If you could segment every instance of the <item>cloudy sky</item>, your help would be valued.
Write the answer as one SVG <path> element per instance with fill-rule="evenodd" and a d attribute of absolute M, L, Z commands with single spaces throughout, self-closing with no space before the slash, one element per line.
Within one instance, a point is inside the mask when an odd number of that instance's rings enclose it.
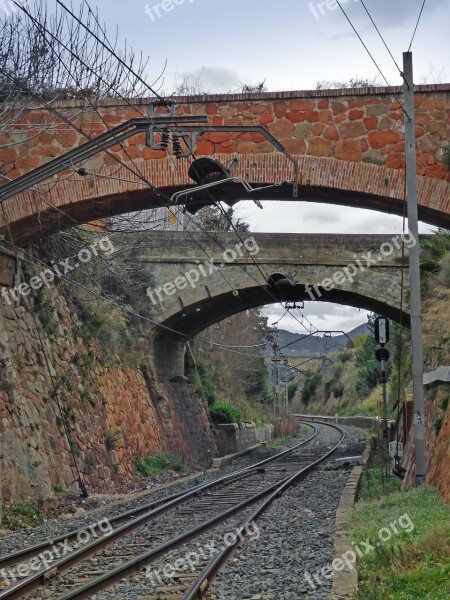
<path fill-rule="evenodd" d="M 109 31 L 113 32 L 118 24 L 120 36 L 124 37 L 138 50 L 149 56 L 149 81 L 157 79 L 163 70 L 162 91 L 170 93 L 185 73 L 200 80 L 204 90 L 210 92 L 237 91 L 241 82 L 256 83 L 265 80 L 268 90 L 291 90 L 314 89 L 319 80 L 347 80 L 352 77 L 376 77 L 384 85 L 382 78 L 339 8 L 332 0 L 175 0 L 171 3 L 167 0 L 96 0 L 99 12 Z M 362 210 L 313 204 L 265 203 L 262 211 L 249 203 L 241 203 L 240 214 L 249 220 L 253 230 L 263 232 L 388 233 L 401 231 L 401 220 L 397 217 Z M 427 0 L 422 19 L 413 45 L 416 82 L 429 83 L 450 81 L 450 49 L 448 27 L 450 20 L 450 0 Z M 403 53 L 408 47 L 423 0 L 365 0 L 366 5 L 383 34 L 400 67 Z M 388 82 L 393 85 L 401 85 L 398 71 L 372 26 L 360 0 L 342 0 L 342 4 L 375 58 Z M 367 315 L 354 309 L 326 304 L 310 303 L 305 312 L 319 329 L 350 329 L 364 321 Z M 294 319 L 286 317 L 279 325 L 295 331 L 302 330 Z M 272 308 L 273 321 L 284 313 Z M 430 231 L 426 225 L 421 231 Z"/>

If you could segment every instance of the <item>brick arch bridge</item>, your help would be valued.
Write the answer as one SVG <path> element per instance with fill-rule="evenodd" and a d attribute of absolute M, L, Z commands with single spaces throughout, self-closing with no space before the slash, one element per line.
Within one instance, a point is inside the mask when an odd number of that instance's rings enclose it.
<path fill-rule="evenodd" d="M 209 326 L 246 309 L 288 300 L 305 301 L 317 300 L 348 305 L 379 313 L 408 325 L 409 317 L 407 306 L 402 314 L 400 298 L 401 253 L 395 235 L 257 234 L 241 233 L 243 245 L 234 233 L 196 234 L 195 239 L 182 232 L 160 232 L 143 233 L 132 258 L 134 264 L 139 264 L 141 275 L 147 285 L 142 290 L 142 300 L 148 308 L 148 315 L 164 328 L 154 328 L 152 353 L 155 358 L 160 375 L 168 378 L 184 374 L 184 359 L 186 342 Z M 275 274 L 289 278 L 290 284 L 270 287 L 267 281 Z M 408 287 L 408 274 L 404 283 Z"/>
<path fill-rule="evenodd" d="M 299 160 L 299 200 L 326 202 L 402 214 L 404 191 L 404 149 L 403 114 L 394 94 L 401 94 L 401 89 L 370 88 L 364 89 L 183 97 L 177 99 L 177 115 L 207 115 L 209 125 L 247 126 L 262 125 Z M 125 142 L 128 155 L 118 146 L 112 148 L 115 154 L 133 168 L 132 158 L 146 177 L 165 195 L 165 200 L 104 152 L 84 163 L 90 175 L 82 177 L 69 169 L 45 183 L 5 201 L 0 212 L 0 234 L 11 234 L 17 245 L 73 225 L 128 212 L 165 205 L 171 194 L 193 182 L 188 177 L 188 162 L 145 146 L 145 137 L 142 132 Z M 450 175 L 443 163 L 443 148 L 449 138 L 450 104 L 450 84 L 418 86 L 416 100 L 419 213 L 422 220 L 437 226 L 450 227 Z M 66 124 L 37 105 L 25 112 L 21 122 L 0 134 L 0 173 L 13 179 L 82 144 L 86 140 Z M 293 179 L 293 165 L 258 133 L 207 132 L 198 140 L 197 156 L 213 156 L 224 163 L 239 157 L 234 173 L 254 184 L 267 185 Z M 121 100 L 104 100 L 98 108 L 103 120 L 111 127 L 148 113 L 150 100 L 131 100 L 133 107 Z M 105 126 L 96 113 L 82 101 L 56 102 L 55 107 L 87 133 L 96 135 L 105 131 Z M 292 185 L 258 191 L 258 199 L 283 200 L 292 199 Z M 249 198 L 238 184 L 228 187 L 226 198 L 235 200 Z"/>

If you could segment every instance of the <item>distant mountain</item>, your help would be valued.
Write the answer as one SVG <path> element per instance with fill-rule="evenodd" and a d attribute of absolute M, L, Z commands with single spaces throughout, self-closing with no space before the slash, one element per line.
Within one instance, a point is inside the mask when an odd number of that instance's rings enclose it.
<path fill-rule="evenodd" d="M 348 337 L 352 340 L 369 332 L 368 324 L 363 324 L 348 333 L 347 336 L 341 334 L 330 337 L 325 337 L 321 334 L 308 337 L 308 333 L 304 335 L 283 330 L 278 330 L 278 339 L 281 353 L 287 356 L 308 356 L 315 355 L 319 356 L 325 352 L 334 352 L 346 348 L 349 341 Z M 268 346 L 265 355 L 272 355 L 272 348 Z M 283 347 L 289 344 L 289 347 Z"/>

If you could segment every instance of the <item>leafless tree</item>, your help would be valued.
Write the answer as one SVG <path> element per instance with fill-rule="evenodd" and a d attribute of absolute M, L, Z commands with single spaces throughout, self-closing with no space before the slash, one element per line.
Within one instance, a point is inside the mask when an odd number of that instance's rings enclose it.
<path fill-rule="evenodd" d="M 50 14 L 45 0 L 37 0 L 33 6 L 23 2 L 23 10 L 17 8 L 0 13 L 0 126 L 3 131 L 11 131 L 11 126 L 20 119 L 24 111 L 37 97 L 52 104 L 58 100 L 79 99 L 96 103 L 103 98 L 122 97 L 139 97 L 148 93 L 148 88 L 144 85 L 147 62 L 125 43 L 120 45 L 117 31 L 112 42 L 107 36 L 106 29 L 101 25 L 97 13 L 93 11 L 86 0 L 82 0 L 76 16 L 89 28 L 91 34 L 79 23 L 58 7 Z M 134 70 L 135 76 L 117 57 Z"/>
<path fill-rule="evenodd" d="M 326 80 L 322 80 L 318 82 L 316 86 L 316 90 L 335 89 L 356 88 L 360 88 L 375 87 L 380 85 L 379 79 L 377 77 L 365 78 L 359 76 L 355 76 L 346 81 Z"/>

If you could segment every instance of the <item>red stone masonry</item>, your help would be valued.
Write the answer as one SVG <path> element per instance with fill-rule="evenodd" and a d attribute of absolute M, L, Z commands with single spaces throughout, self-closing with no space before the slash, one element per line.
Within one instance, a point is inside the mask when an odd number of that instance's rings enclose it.
<path fill-rule="evenodd" d="M 369 193 L 398 200 L 403 198 L 405 157 L 404 114 L 398 100 L 402 92 L 401 88 L 367 88 L 359 89 L 215 95 L 177 98 L 177 115 L 208 115 L 210 125 L 263 125 L 300 161 L 301 184 L 362 193 Z M 34 215 L 88 200 L 102 197 L 105 203 L 112 203 L 116 194 L 143 189 L 145 184 L 105 153 L 100 153 L 85 165 L 92 175 L 82 178 L 69 169 L 49 183 L 39 185 L 39 194 L 30 190 L 5 202 L 5 217 L 12 225 Z M 417 86 L 416 105 L 417 167 L 421 205 L 446 214 L 450 213 L 450 172 L 443 163 L 443 148 L 450 139 L 450 84 Z M 24 115 L 22 121 L 0 136 L 0 173 L 13 179 L 83 143 L 87 139 L 41 107 L 33 106 Z M 258 133 L 216 132 L 203 135 L 198 141 L 197 153 L 228 161 L 237 154 L 241 160 L 236 172 L 254 183 L 275 183 L 293 177 L 291 163 Z M 129 119 L 148 115 L 149 99 L 133 99 L 128 102 L 120 100 L 104 100 L 98 108 L 101 117 L 82 101 L 55 102 L 54 106 L 88 135 L 96 135 Z M 144 134 L 139 134 L 125 142 L 126 152 L 119 147 L 113 147 L 114 154 L 132 168 L 136 165 L 155 186 L 180 186 L 188 182 L 186 160 L 177 161 L 173 156 L 145 147 Z M 96 174 L 117 176 L 132 181 L 120 181 L 95 177 Z M 11 145 L 22 139 L 25 144 Z"/>

